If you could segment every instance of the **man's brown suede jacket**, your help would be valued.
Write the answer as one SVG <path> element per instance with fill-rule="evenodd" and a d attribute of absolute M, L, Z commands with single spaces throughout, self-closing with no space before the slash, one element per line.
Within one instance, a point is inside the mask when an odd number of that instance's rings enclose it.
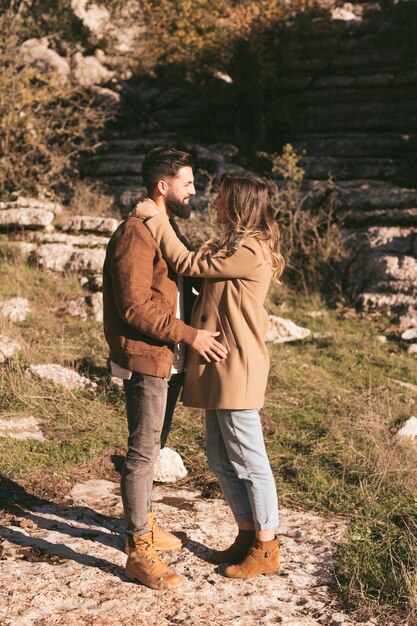
<path fill-rule="evenodd" d="M 118 228 L 109 241 L 103 271 L 103 297 L 104 333 L 110 349 L 110 359 L 120 366 L 133 371 L 154 376 L 169 378 L 173 359 L 174 343 L 183 342 L 189 345 L 193 342 L 198 331 L 176 317 L 177 295 L 176 275 L 167 265 L 157 244 L 141 219 L 131 214 Z M 188 282 L 184 293 L 186 304 L 190 302 L 191 286 Z"/>

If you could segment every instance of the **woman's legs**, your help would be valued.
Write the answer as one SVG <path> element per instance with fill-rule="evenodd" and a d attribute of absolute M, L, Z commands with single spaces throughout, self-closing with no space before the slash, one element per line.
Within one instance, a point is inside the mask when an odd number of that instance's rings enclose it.
<path fill-rule="evenodd" d="M 228 454 L 225 445 L 216 410 L 209 410 L 205 412 L 206 432 L 206 450 L 209 467 L 218 478 L 223 493 L 228 503 L 237 522 L 248 525 L 253 530 L 253 520 L 251 504 L 248 495 L 246 486 L 238 477 L 234 469 L 229 460 Z"/>
<path fill-rule="evenodd" d="M 206 412 L 207 444 L 207 453 L 209 466 L 218 477 L 223 492 L 234 514 L 240 530 L 244 531 L 255 530 L 257 538 L 262 541 L 268 541 L 274 538 L 274 530 L 278 523 L 278 504 L 274 480 L 265 448 L 259 414 L 257 410 L 230 410 L 219 409 Z"/>

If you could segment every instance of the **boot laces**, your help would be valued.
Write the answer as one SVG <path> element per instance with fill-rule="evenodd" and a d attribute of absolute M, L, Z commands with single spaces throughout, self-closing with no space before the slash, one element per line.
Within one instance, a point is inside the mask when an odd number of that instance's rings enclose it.
<path fill-rule="evenodd" d="M 158 563 L 160 560 L 156 551 L 154 547 L 153 542 L 151 543 L 144 541 L 139 538 L 140 543 L 140 547 L 144 550 L 144 555 L 146 560 L 151 563 Z M 152 539 L 153 537 L 153 532 L 152 534 Z"/>

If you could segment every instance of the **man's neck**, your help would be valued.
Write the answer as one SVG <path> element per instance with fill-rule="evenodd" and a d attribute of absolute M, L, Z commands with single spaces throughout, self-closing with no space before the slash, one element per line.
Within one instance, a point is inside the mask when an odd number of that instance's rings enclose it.
<path fill-rule="evenodd" d="M 162 213 L 166 214 L 170 219 L 171 215 L 171 214 L 168 208 L 166 207 L 165 202 L 163 196 L 158 195 L 160 196 L 154 197 L 150 197 L 156 205 L 157 206 L 159 211 Z"/>

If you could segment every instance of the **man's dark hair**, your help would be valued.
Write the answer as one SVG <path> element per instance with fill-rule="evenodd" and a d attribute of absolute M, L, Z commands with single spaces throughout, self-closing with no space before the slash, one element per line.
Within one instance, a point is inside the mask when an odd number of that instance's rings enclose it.
<path fill-rule="evenodd" d="M 158 181 L 162 179 L 171 178 L 175 177 L 179 170 L 185 166 L 194 167 L 193 158 L 189 153 L 178 150 L 174 148 L 162 147 L 152 149 L 148 152 L 143 162 L 142 169 L 142 177 L 148 193 L 152 193 Z"/>

